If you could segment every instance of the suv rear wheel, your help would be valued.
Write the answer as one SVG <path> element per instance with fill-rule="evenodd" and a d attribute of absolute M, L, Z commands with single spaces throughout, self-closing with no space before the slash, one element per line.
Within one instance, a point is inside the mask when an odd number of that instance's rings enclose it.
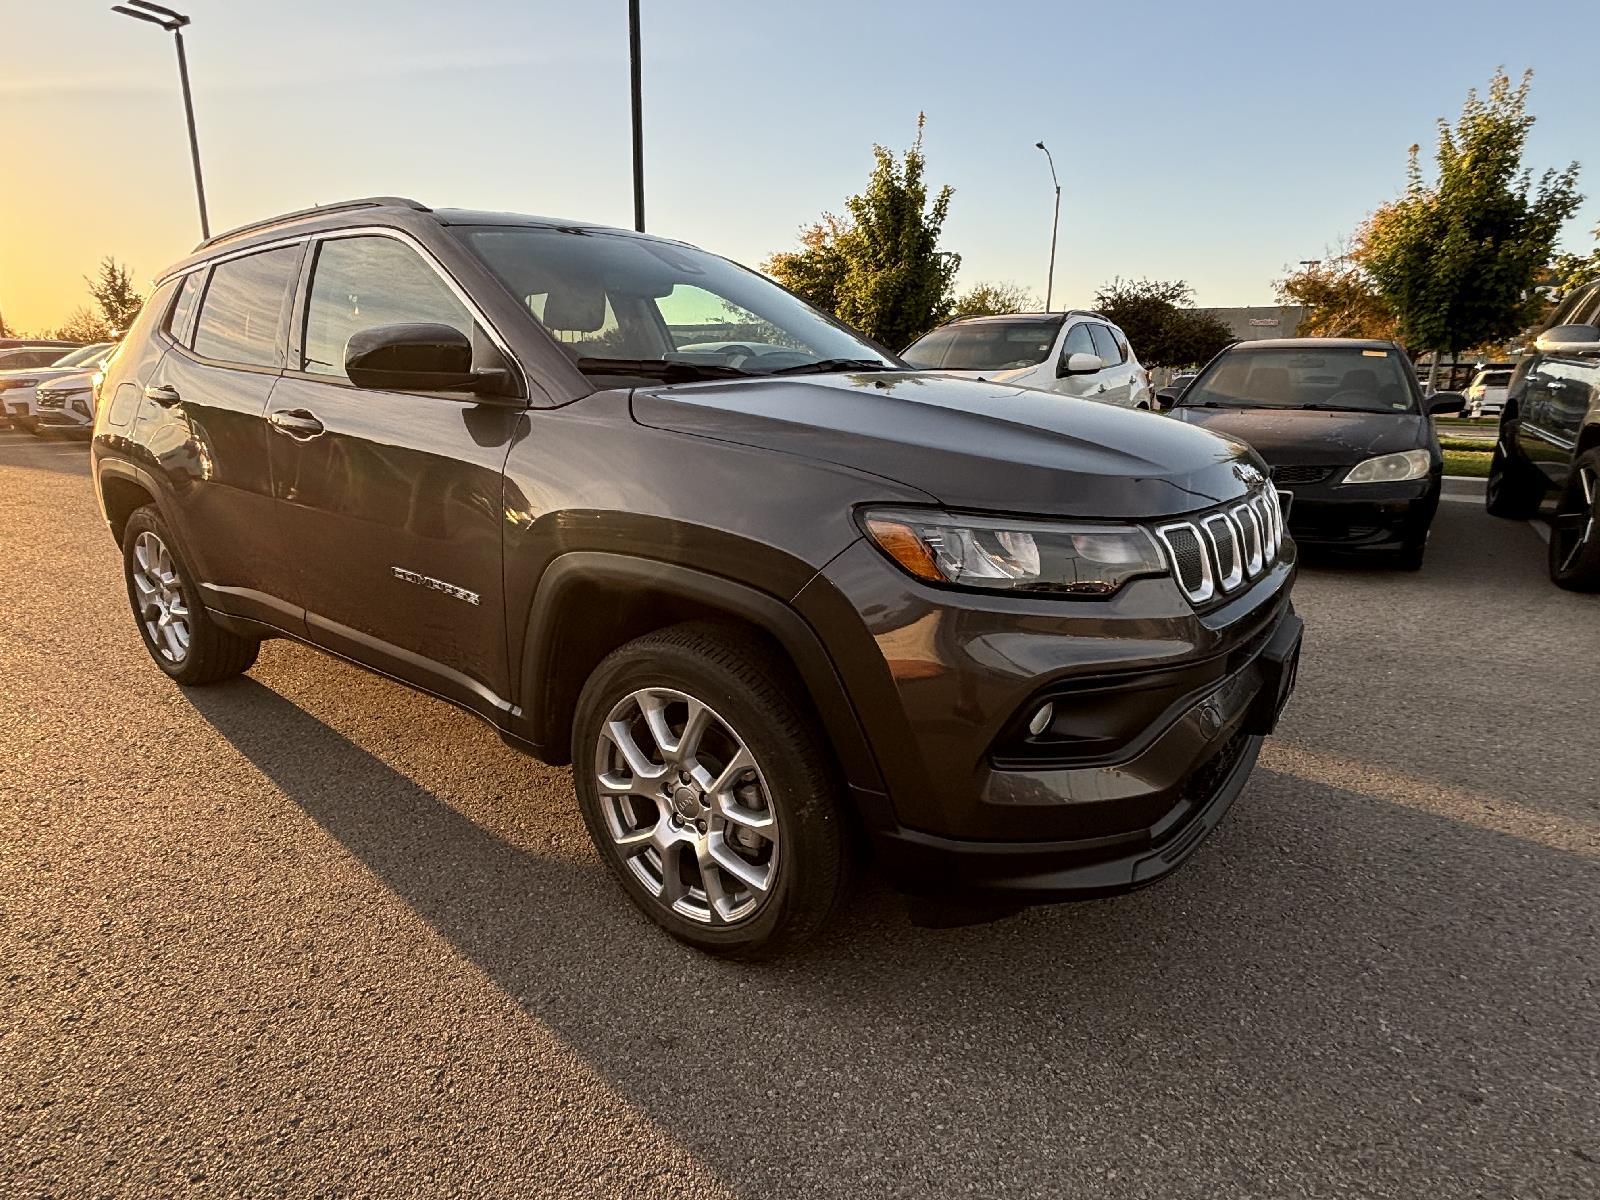
<path fill-rule="evenodd" d="M 820 929 L 843 887 L 846 861 L 836 782 L 819 734 L 784 682 L 790 674 L 760 642 L 733 629 L 692 623 L 663 630 L 625 645 L 597 666 L 580 695 L 573 730 L 574 777 L 583 817 L 599 853 L 635 904 L 677 938 L 707 951 L 751 958 L 777 953 Z"/>
<path fill-rule="evenodd" d="M 1515 520 L 1527 520 L 1537 513 L 1543 497 L 1543 486 L 1530 467 L 1518 456 L 1507 452 L 1506 447 L 1515 437 L 1515 429 L 1503 424 L 1492 457 L 1486 488 L 1486 510 L 1489 515 Z"/>
<path fill-rule="evenodd" d="M 1591 450 L 1576 458 L 1568 484 L 1560 499 L 1552 522 L 1548 562 L 1550 577 L 1559 586 L 1576 591 L 1600 591 L 1600 450 Z"/>
<path fill-rule="evenodd" d="M 194 686 L 216 683 L 236 676 L 253 665 L 259 650 L 259 641 L 237 636 L 218 627 L 207 614 L 189 571 L 154 505 L 140 508 L 129 517 L 122 540 L 127 589 L 139 632 L 151 657 L 166 674 L 180 684 Z"/>

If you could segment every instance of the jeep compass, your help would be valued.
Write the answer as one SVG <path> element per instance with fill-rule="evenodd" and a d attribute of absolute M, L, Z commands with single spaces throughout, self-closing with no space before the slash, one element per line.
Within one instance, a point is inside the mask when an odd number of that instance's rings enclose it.
<path fill-rule="evenodd" d="M 570 221 L 430 208 L 380 197 L 298 212 L 216 236 L 168 272 L 105 370 L 95 410 L 93 473 L 103 514 L 120 548 L 136 627 L 157 667 L 182 686 L 218 683 L 250 668 L 263 638 L 290 637 L 465 707 L 544 762 L 571 763 L 579 808 L 601 857 L 635 905 L 677 937 L 712 952 L 770 955 L 820 927 L 840 893 L 855 843 L 909 891 L 985 894 L 1018 903 L 1109 894 L 1158 880 L 1186 859 L 1237 796 L 1294 683 L 1301 625 L 1289 604 L 1295 557 L 1261 461 L 1247 447 L 1193 427 L 1015 386 L 918 373 L 756 273 L 679 242 Z"/>

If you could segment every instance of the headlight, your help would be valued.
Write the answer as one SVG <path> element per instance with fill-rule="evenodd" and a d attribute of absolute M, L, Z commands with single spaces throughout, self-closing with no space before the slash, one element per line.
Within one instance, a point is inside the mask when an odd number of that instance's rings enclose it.
<path fill-rule="evenodd" d="M 1151 535 L 1137 526 L 1107 526 L 962 515 L 910 509 L 887 509 L 865 512 L 862 523 L 871 541 L 909 574 L 932 584 L 986 590 L 1003 590 L 1087 597 L 1107 597 L 1135 577 L 1168 574 L 1164 557 Z"/>
<path fill-rule="evenodd" d="M 1429 473 L 1431 461 L 1429 452 L 1423 448 L 1369 458 L 1350 470 L 1343 482 L 1348 484 L 1400 482 L 1424 477 Z"/>
<path fill-rule="evenodd" d="M 36 386 L 38 381 L 35 379 L 13 379 L 9 380 L 0 380 L 0 391 L 24 388 L 31 388 Z"/>

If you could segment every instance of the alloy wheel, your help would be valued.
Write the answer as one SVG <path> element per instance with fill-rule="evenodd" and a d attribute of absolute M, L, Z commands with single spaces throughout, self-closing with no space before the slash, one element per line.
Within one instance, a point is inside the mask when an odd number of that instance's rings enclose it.
<path fill-rule="evenodd" d="M 1600 506 L 1596 504 L 1600 486 L 1595 469 L 1583 464 L 1577 468 L 1576 479 L 1578 494 L 1575 498 L 1578 502 L 1573 511 L 1558 513 L 1553 521 L 1552 540 L 1557 546 L 1553 561 L 1560 562 L 1559 570 L 1563 572 L 1572 570 L 1594 537 Z"/>
<path fill-rule="evenodd" d="M 613 707 L 596 742 L 594 766 L 607 833 L 626 866 L 655 901 L 678 917 L 706 926 L 727 926 L 750 920 L 772 896 L 779 866 L 780 830 L 771 794 L 753 755 L 733 727 L 700 699 L 670 688 L 645 688 L 630 693 Z"/>
<path fill-rule="evenodd" d="M 190 610 L 171 553 L 161 538 L 154 532 L 148 530 L 139 534 L 133 545 L 134 568 L 131 577 L 140 617 L 151 644 L 165 661 L 176 665 L 183 663 L 188 656 L 192 633 L 189 622 Z"/>

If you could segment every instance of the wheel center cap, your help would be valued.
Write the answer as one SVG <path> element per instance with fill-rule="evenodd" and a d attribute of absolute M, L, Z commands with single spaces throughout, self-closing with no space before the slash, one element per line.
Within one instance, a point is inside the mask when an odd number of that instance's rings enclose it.
<path fill-rule="evenodd" d="M 705 810 L 705 806 L 697 790 L 688 786 L 679 786 L 673 790 L 672 799 L 674 808 L 679 815 L 686 820 L 692 821 L 698 819 Z"/>

